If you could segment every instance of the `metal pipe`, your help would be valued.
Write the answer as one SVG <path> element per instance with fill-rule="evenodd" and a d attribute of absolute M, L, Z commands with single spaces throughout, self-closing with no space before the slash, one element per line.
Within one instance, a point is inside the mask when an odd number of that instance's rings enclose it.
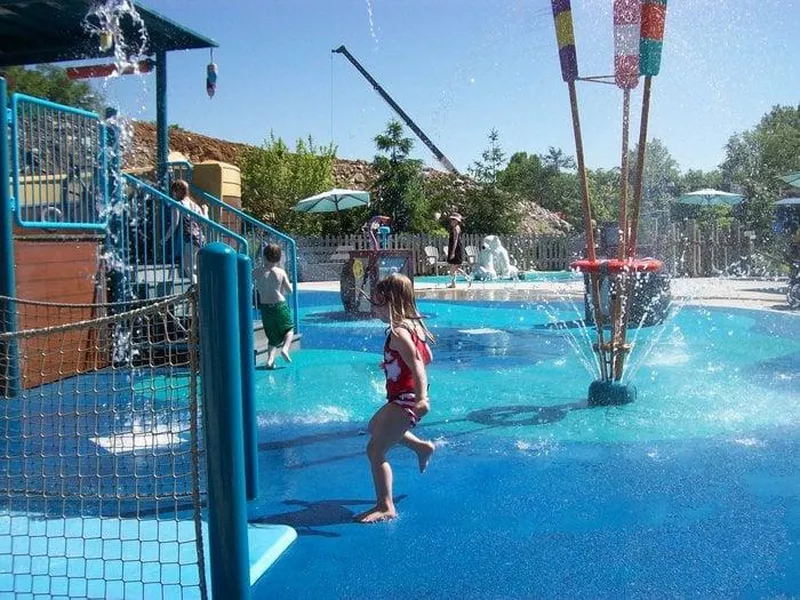
<path fill-rule="evenodd" d="M 240 314 L 237 256 L 233 249 L 223 243 L 215 242 L 203 247 L 199 253 L 199 290 L 200 368 L 201 372 L 209 521 L 209 544 L 212 597 L 242 600 L 250 598 L 249 561 L 242 409 Z"/>
<path fill-rule="evenodd" d="M 255 353 L 253 321 L 253 304 L 251 299 L 253 294 L 252 265 L 250 258 L 238 253 L 239 312 L 241 367 L 242 402 L 243 418 L 246 495 L 247 500 L 255 500 L 258 496 L 258 461 L 257 428 L 255 402 Z"/>
<path fill-rule="evenodd" d="M 0 76 L 0 132 L 3 136 L 0 140 L 0 295 L 12 298 L 16 295 L 13 232 L 13 200 L 9 187 L 9 147 L 7 134 L 9 125 L 9 112 L 7 106 L 7 84 L 5 79 Z M 6 398 L 16 396 L 19 390 L 19 374 L 18 351 L 16 340 L 12 339 L 0 347 L 0 361 L 4 358 L 7 362 L 4 373 L 0 371 L 0 393 Z M 13 332 L 17 330 L 16 304 L 11 300 L 0 300 L 0 333 Z M 18 173 L 14 172 L 15 182 L 18 178 Z"/>
<path fill-rule="evenodd" d="M 167 53 L 159 50 L 156 54 L 156 117 L 157 139 L 157 178 L 160 189 L 166 192 L 168 188 L 168 166 L 169 140 L 167 116 Z"/>

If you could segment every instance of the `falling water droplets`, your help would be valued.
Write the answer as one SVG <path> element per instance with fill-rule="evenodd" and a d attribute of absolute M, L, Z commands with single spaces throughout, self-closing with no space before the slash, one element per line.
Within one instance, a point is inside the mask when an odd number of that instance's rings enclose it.
<path fill-rule="evenodd" d="M 366 0 L 368 19 L 370 31 L 371 36 L 377 49 L 379 42 L 376 32 L 374 17 L 373 3 L 372 0 Z"/>

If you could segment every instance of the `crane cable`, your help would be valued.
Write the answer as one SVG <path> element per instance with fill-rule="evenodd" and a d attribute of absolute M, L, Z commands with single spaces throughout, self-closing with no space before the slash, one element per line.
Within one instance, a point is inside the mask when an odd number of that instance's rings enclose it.
<path fill-rule="evenodd" d="M 334 136 L 334 58 L 332 53 L 330 56 L 330 63 L 331 67 L 330 72 L 330 144 L 333 145 L 335 137 Z"/>

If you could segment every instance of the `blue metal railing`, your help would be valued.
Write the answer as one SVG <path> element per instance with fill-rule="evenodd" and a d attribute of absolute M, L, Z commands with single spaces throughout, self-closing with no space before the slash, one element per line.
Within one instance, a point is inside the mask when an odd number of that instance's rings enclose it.
<path fill-rule="evenodd" d="M 292 294 L 290 299 L 292 310 L 295 332 L 299 332 L 298 307 L 297 249 L 295 240 L 286 234 L 255 218 L 241 210 L 226 203 L 201 189 L 192 183 L 192 164 L 185 161 L 170 162 L 170 170 L 174 178 L 181 178 L 189 183 L 191 193 L 211 206 L 215 220 L 223 224 L 229 229 L 238 233 L 247 240 L 249 247 L 248 254 L 254 265 L 261 264 L 263 260 L 262 252 L 267 243 L 278 242 L 283 248 L 283 254 L 285 267 L 292 281 Z"/>
<path fill-rule="evenodd" d="M 124 257 L 123 263 L 128 271 L 127 275 L 135 298 L 141 299 L 157 297 L 185 291 L 196 280 L 197 252 L 202 245 L 219 241 L 231 246 L 240 254 L 248 256 L 248 243 L 246 239 L 207 217 L 176 201 L 152 185 L 129 174 L 123 174 L 123 181 L 127 188 L 125 192 L 129 201 L 122 203 L 122 209 L 133 212 L 122 219 L 129 225 L 123 228 L 125 233 L 118 242 L 119 251 Z"/>
<path fill-rule="evenodd" d="M 106 199 L 108 195 L 106 127 L 97 114 L 19 93 L 11 95 L 12 177 L 15 221 L 21 227 L 57 229 L 105 230 L 107 223 Z"/>
<path fill-rule="evenodd" d="M 11 212 L 12 202 L 9 181 L 9 146 L 7 136 L 9 125 L 9 112 L 6 107 L 7 89 L 6 80 L 0 76 L 0 150 L 0 297 L 13 298 L 16 294 L 13 228 Z M 0 343 L 0 357 L 7 357 L 7 363 L 0 373 L 0 395 L 9 398 L 17 395 L 19 387 L 19 372 L 18 349 L 15 339 Z M 0 301 L 0 333 L 14 332 L 18 327 L 15 302 L 5 299 Z"/>

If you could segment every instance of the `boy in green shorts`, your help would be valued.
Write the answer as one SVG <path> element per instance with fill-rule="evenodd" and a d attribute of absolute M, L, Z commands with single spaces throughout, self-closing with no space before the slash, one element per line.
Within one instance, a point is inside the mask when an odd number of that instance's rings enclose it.
<path fill-rule="evenodd" d="M 289 279 L 284 269 L 279 266 L 281 258 L 281 247 L 276 244 L 268 244 L 264 249 L 263 253 L 265 264 L 255 268 L 253 274 L 254 284 L 259 296 L 259 305 L 264 331 L 268 340 L 267 369 L 273 369 L 278 349 L 286 362 L 292 362 L 289 354 L 293 336 L 293 320 L 285 295 L 291 293 L 292 289 Z"/>

